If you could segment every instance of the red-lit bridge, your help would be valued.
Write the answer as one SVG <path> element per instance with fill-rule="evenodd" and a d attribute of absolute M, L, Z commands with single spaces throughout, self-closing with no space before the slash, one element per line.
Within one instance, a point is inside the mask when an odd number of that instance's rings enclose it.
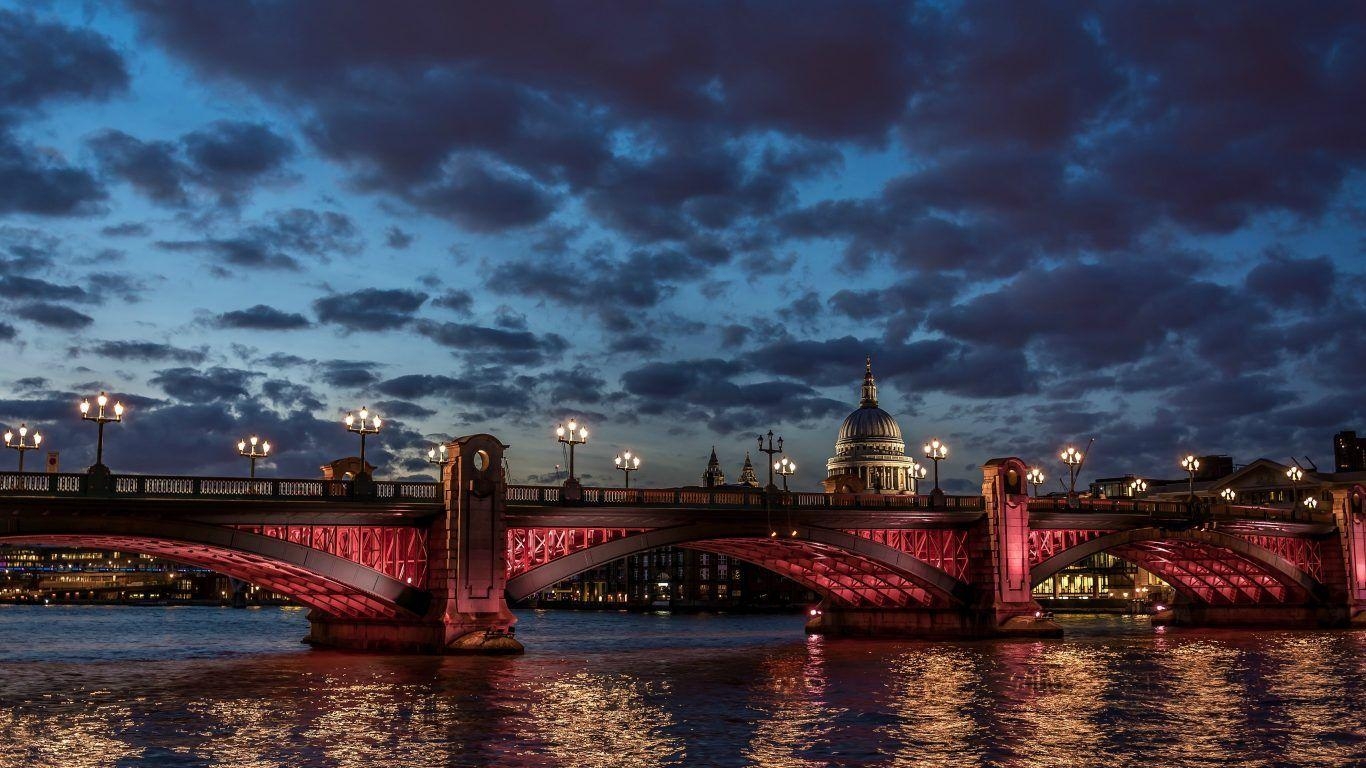
<path fill-rule="evenodd" d="M 289 596 L 312 608 L 310 642 L 339 647 L 421 651 L 516 651 L 508 605 L 586 569 L 667 544 L 725 554 L 782 574 L 824 596 L 809 631 L 910 636 L 972 636 L 1056 633 L 1056 625 L 1037 619 L 1032 587 L 1068 565 L 1097 552 L 1110 552 L 1164 578 L 1180 596 L 1173 618 L 1180 623 L 1343 625 L 1366 610 L 1366 490 L 1358 486 L 1337 493 L 1323 513 L 1295 518 L 1275 508 L 1133 501 L 1081 501 L 1076 504 L 1027 498 L 1023 462 L 1011 458 L 986 463 L 982 496 L 770 493 L 755 490 L 639 489 L 509 486 L 502 481 L 502 444 L 487 434 L 453 440 L 443 483 L 376 482 L 369 487 L 348 481 L 116 476 L 96 494 L 85 474 L 0 474 L 0 542 L 89 546 L 147 553 L 212 569 Z"/>

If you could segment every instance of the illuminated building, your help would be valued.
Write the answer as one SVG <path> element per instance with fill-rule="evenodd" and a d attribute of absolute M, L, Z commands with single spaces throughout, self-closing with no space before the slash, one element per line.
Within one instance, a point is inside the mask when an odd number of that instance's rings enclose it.
<path fill-rule="evenodd" d="M 839 431 L 834 455 L 827 460 L 827 477 L 823 482 L 827 492 L 857 493 L 867 491 L 892 493 L 917 491 L 917 480 L 914 475 L 915 463 L 905 452 L 905 444 L 900 427 L 895 418 L 879 406 L 877 384 L 867 359 L 859 407 L 844 420 Z"/>

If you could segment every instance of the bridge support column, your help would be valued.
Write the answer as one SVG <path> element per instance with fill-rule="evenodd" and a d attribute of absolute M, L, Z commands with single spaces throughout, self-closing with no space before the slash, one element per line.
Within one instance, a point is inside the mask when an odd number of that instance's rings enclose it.
<path fill-rule="evenodd" d="M 502 444 L 490 435 L 482 434 L 455 439 L 449 446 L 449 461 L 443 469 L 444 511 L 433 522 L 428 532 L 427 588 L 433 600 L 422 618 L 360 621 L 310 614 L 312 629 L 307 641 L 318 646 L 402 652 L 510 654 L 523 652 L 523 647 L 513 636 L 514 619 L 504 598 L 506 576 L 505 483 L 502 467 Z"/>
<path fill-rule="evenodd" d="M 977 588 L 976 610 L 983 614 L 982 621 L 991 628 L 991 634 L 1056 637 L 1062 634 L 1061 627 L 1046 617 L 1033 597 L 1029 551 L 1029 518 L 1026 467 L 1018 458 L 992 459 L 983 466 L 983 493 L 987 514 L 973 537 L 974 549 L 970 554 L 971 567 L 970 580 Z"/>
<path fill-rule="evenodd" d="M 1336 524 L 1338 549 L 1331 561 L 1326 556 L 1324 579 L 1336 602 L 1344 606 L 1346 621 L 1357 626 L 1366 625 L 1366 486 L 1354 485 L 1333 492 L 1332 508 Z M 1327 567 L 1341 563 L 1341 569 Z"/>

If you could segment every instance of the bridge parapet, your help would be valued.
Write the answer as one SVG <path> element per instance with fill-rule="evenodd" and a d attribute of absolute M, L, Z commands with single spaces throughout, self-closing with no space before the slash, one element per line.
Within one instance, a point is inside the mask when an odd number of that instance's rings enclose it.
<path fill-rule="evenodd" d="M 1029 509 L 1032 514 L 1054 516 L 1099 514 L 1147 516 L 1155 522 L 1208 521 L 1264 522 L 1324 526 L 1331 527 L 1335 521 L 1332 510 L 1313 511 L 1297 508 L 1235 504 L 1212 504 L 1201 502 L 1194 504 L 1183 501 L 1156 501 L 1137 499 L 1068 499 L 1051 497 L 1030 500 Z"/>
<path fill-rule="evenodd" d="M 438 484 L 434 482 L 390 481 L 374 482 L 374 495 L 358 494 L 353 481 L 312 479 L 204 477 L 168 475 L 112 475 L 110 486 L 114 497 L 177 498 L 219 498 L 365 501 L 369 499 L 384 501 L 402 500 L 439 502 Z M 91 494 L 87 473 L 16 473 L 0 473 L 0 494 L 8 496 L 81 496 Z"/>
<path fill-rule="evenodd" d="M 982 496 L 933 496 L 926 494 L 840 494 L 785 492 L 767 494 L 761 490 L 711 489 L 581 488 L 581 499 L 571 501 L 564 498 L 559 486 L 508 485 L 507 500 L 510 506 L 561 504 L 577 506 L 607 506 L 640 507 L 663 506 L 740 509 L 763 509 L 766 503 L 771 507 L 789 509 L 908 509 L 981 511 L 986 507 Z"/>

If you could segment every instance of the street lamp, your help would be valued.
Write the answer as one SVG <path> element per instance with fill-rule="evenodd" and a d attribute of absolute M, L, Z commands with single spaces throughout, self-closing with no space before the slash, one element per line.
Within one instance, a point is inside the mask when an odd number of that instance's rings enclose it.
<path fill-rule="evenodd" d="M 788 492 L 787 478 L 795 473 L 796 469 L 796 464 L 786 457 L 783 457 L 780 461 L 774 464 L 773 470 L 782 477 L 783 483 L 783 490 Z"/>
<path fill-rule="evenodd" d="M 1188 493 L 1194 499 L 1193 483 L 1194 477 L 1200 466 L 1200 460 L 1193 455 L 1188 455 L 1179 462 L 1181 466 L 1188 474 Z"/>
<path fill-rule="evenodd" d="M 946 444 L 942 442 L 937 438 L 933 438 L 930 442 L 926 443 L 923 448 L 924 455 L 932 460 L 934 464 L 934 493 L 943 493 L 940 489 L 938 468 L 939 462 L 947 457 L 948 453 L 948 448 Z"/>
<path fill-rule="evenodd" d="M 270 441 L 261 441 L 256 435 L 252 435 L 247 440 L 237 442 L 237 448 L 240 456 L 248 458 L 250 463 L 250 477 L 254 479 L 257 460 L 267 457 L 271 449 Z"/>
<path fill-rule="evenodd" d="M 1286 473 L 1292 484 L 1292 505 L 1299 502 L 1298 491 L 1298 483 L 1302 479 L 1304 474 L 1302 470 L 1299 466 L 1290 466 Z"/>
<path fill-rule="evenodd" d="M 920 464 L 911 458 L 908 473 L 911 480 L 915 483 L 913 489 L 915 493 L 919 492 L 918 482 L 926 477 L 927 471 L 924 466 Z"/>
<path fill-rule="evenodd" d="M 1135 478 L 1130 484 L 1131 497 L 1137 497 L 1146 492 L 1148 485 L 1145 479 L 1139 478 Z"/>
<path fill-rule="evenodd" d="M 126 408 L 117 400 L 112 407 L 112 415 L 107 415 L 106 410 L 109 400 L 108 394 L 102 391 L 97 397 L 95 412 L 91 413 L 92 408 L 88 399 L 82 399 L 79 408 L 83 420 L 94 421 L 97 425 L 97 454 L 95 466 L 90 467 L 92 471 L 107 473 L 108 469 L 103 465 L 102 456 L 104 424 L 112 422 L 121 422 Z"/>
<path fill-rule="evenodd" d="M 1313 496 L 1309 496 L 1305 498 L 1303 503 L 1307 510 L 1312 511 L 1316 510 L 1316 509 L 1319 504 L 1317 497 Z"/>
<path fill-rule="evenodd" d="M 1026 474 L 1027 481 L 1034 486 L 1034 494 L 1035 498 L 1039 498 L 1039 487 L 1044 483 L 1046 476 L 1040 468 L 1036 467 L 1028 470 Z"/>
<path fill-rule="evenodd" d="M 366 436 L 377 433 L 381 430 L 382 422 L 380 417 L 371 414 L 365 405 L 356 413 L 348 413 L 343 420 L 347 430 L 360 435 L 360 466 L 358 471 L 357 478 L 369 475 L 366 465 L 365 455 L 366 447 Z"/>
<path fill-rule="evenodd" d="M 448 447 L 443 443 L 427 452 L 427 463 L 438 466 L 438 481 L 443 480 L 443 472 L 441 468 L 448 462 Z"/>
<path fill-rule="evenodd" d="M 766 490 L 776 490 L 776 486 L 774 482 L 774 468 L 776 465 L 773 461 L 773 456 L 783 452 L 783 438 L 778 435 L 776 449 L 774 446 L 774 433 L 770 429 L 767 433 L 768 442 L 766 448 L 763 435 L 757 436 L 758 450 L 768 455 L 770 464 L 769 473 L 769 480 Z"/>
<path fill-rule="evenodd" d="M 1068 468 L 1069 474 L 1069 497 L 1076 497 L 1075 485 L 1076 479 L 1080 466 L 1084 459 L 1084 452 L 1078 450 L 1072 446 L 1067 446 L 1060 454 L 1060 458 Z"/>
<path fill-rule="evenodd" d="M 25 423 L 20 425 L 17 442 L 12 442 L 15 436 L 14 432 L 7 430 L 3 436 L 6 447 L 16 450 L 19 456 L 18 472 L 22 474 L 24 470 L 24 459 L 27 451 L 38 449 L 43 439 L 41 433 L 34 431 L 30 443 L 25 441 L 30 431 Z"/>
<path fill-rule="evenodd" d="M 1230 504 L 1235 500 L 1237 495 L 1233 488 L 1226 487 L 1221 490 L 1219 495 L 1226 503 Z"/>
<path fill-rule="evenodd" d="M 580 426 L 575 419 L 570 419 L 567 424 L 558 425 L 555 431 L 558 442 L 568 445 L 569 453 L 569 462 L 568 467 L 569 475 L 568 482 L 577 482 L 574 472 L 574 446 L 581 444 L 586 444 L 588 437 L 588 431 L 586 427 Z"/>
<path fill-rule="evenodd" d="M 629 481 L 630 473 L 639 469 L 641 461 L 639 455 L 634 455 L 628 450 L 616 456 L 614 460 L 616 467 L 624 472 L 624 488 L 629 489 Z"/>

